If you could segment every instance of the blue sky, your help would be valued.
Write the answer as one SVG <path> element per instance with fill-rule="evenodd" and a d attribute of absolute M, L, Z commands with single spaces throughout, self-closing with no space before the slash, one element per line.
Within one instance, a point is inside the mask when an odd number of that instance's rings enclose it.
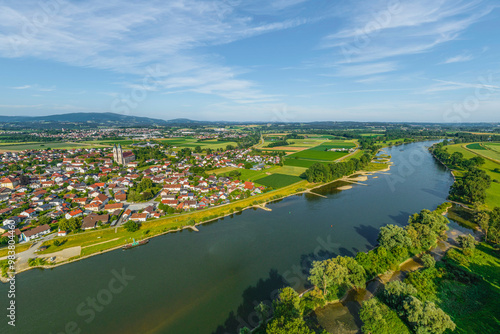
<path fill-rule="evenodd" d="M 500 4 L 493 0 L 422 0 L 418 1 L 390 0 L 333 1 L 311 0 L 242 1 L 238 0 L 203 1 L 195 0 L 144 1 L 100 0 L 75 1 L 59 0 L 6 0 L 0 6 L 0 115 L 42 115 L 72 112 L 111 112 L 168 119 L 183 118 L 203 120 L 254 121 L 371 121 L 500 122 Z"/>

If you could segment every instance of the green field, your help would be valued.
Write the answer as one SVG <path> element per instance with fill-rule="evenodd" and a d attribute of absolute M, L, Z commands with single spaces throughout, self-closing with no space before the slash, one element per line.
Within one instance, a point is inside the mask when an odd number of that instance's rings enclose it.
<path fill-rule="evenodd" d="M 466 146 L 468 149 L 477 150 L 486 150 L 485 148 L 478 143 L 472 143 L 474 144 L 470 144 Z"/>
<path fill-rule="evenodd" d="M 300 159 L 309 160 L 329 161 L 333 161 L 338 159 L 348 154 L 347 152 L 340 152 L 326 151 L 318 150 L 315 148 L 310 149 L 291 154 L 287 158 L 292 159 L 296 157 Z"/>
<path fill-rule="evenodd" d="M 49 148 L 54 149 L 68 149 L 83 148 L 87 147 L 89 148 L 94 146 L 90 145 L 86 145 L 73 143 L 61 142 L 47 142 L 43 143 L 29 143 L 1 145 L 0 150 L 11 151 L 35 150 L 45 150 Z"/>
<path fill-rule="evenodd" d="M 193 149 L 199 145 L 202 149 L 210 148 L 211 149 L 225 149 L 227 145 L 231 145 L 235 147 L 239 144 L 235 143 L 237 142 L 227 141 L 207 140 L 203 141 L 199 141 L 195 138 L 189 137 L 182 138 L 172 138 L 160 139 L 161 142 L 174 146 L 178 148 L 189 148 Z"/>
<path fill-rule="evenodd" d="M 301 181 L 304 180 L 297 176 L 286 175 L 282 174 L 271 174 L 273 175 L 266 176 L 262 178 L 258 179 L 255 180 L 255 183 L 266 186 L 276 188 L 274 189 L 285 187 Z"/>
<path fill-rule="evenodd" d="M 303 167 L 289 166 L 286 165 L 273 170 L 272 169 L 271 173 L 276 174 L 282 174 L 295 176 L 299 176 L 303 174 L 308 169 Z"/>
<path fill-rule="evenodd" d="M 496 206 L 500 206 L 500 183 L 492 182 L 490 188 L 486 190 L 487 197 L 486 200 L 486 204 L 491 210 Z M 464 144 L 457 144 L 446 146 L 446 150 L 451 154 L 455 152 L 459 152 L 463 154 L 464 158 L 469 159 L 488 151 L 476 151 L 472 152 L 461 146 Z M 496 163 L 491 160 L 485 159 L 485 164 L 481 168 L 494 180 L 500 180 L 500 173 L 495 172 L 494 170 L 500 167 L 500 163 Z M 459 176 L 462 174 L 458 171 L 457 175 Z"/>
<path fill-rule="evenodd" d="M 297 159 L 293 159 L 287 158 L 284 163 L 285 166 L 292 166 L 299 167 L 308 168 L 315 164 L 316 163 L 327 163 L 329 162 L 321 161 L 307 160 Z"/>

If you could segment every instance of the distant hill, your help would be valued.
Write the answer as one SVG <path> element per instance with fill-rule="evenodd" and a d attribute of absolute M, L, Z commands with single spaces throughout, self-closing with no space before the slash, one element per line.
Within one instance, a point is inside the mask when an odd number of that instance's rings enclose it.
<path fill-rule="evenodd" d="M 32 116 L 0 116 L 0 123 L 84 123 L 89 125 L 93 124 L 98 125 L 112 125 L 123 126 L 146 125 L 169 125 L 171 122 L 164 120 L 145 117 L 132 116 L 113 113 L 67 113 L 69 114 L 64 114 L 30 117 Z"/>

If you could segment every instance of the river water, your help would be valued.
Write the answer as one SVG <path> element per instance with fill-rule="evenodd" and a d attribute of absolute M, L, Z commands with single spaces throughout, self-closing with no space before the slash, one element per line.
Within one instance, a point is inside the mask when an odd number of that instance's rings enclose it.
<path fill-rule="evenodd" d="M 453 180 L 449 172 L 434 160 L 426 149 L 433 142 L 423 142 L 384 149 L 391 156 L 394 164 L 389 172 L 369 175 L 367 180 L 353 185 L 352 189 L 340 191 L 335 188 L 346 183 L 335 183 L 316 190 L 321 195 L 301 194 L 268 204 L 272 212 L 251 209 L 199 227 L 199 232 L 187 230 L 153 238 L 148 245 L 125 251 L 117 250 L 49 270 L 31 270 L 16 277 L 16 329 L 9 327 L 5 316 L 0 324 L 0 333 L 107 333 L 166 333 L 173 334 L 236 333 L 238 325 L 254 326 L 258 320 L 252 310 L 261 300 L 270 303 L 279 288 L 289 285 L 300 291 L 307 287 L 307 271 L 311 260 L 338 255 L 353 255 L 359 251 L 365 251 L 375 246 L 379 227 L 389 224 L 405 225 L 409 215 L 424 209 L 434 209 L 445 200 Z M 0 307 L 6 314 L 8 285 L 0 285 Z"/>

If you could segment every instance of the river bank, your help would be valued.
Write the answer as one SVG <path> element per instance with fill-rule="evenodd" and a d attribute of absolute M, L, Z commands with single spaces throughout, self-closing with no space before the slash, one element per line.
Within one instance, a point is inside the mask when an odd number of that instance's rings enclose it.
<path fill-rule="evenodd" d="M 389 171 L 391 167 L 390 158 L 386 163 L 388 168 L 371 171 L 357 171 L 351 174 L 338 179 L 323 183 L 304 183 L 305 181 L 286 187 L 279 189 L 274 192 L 267 193 L 240 201 L 226 204 L 210 209 L 202 213 L 202 217 L 196 217 L 200 220 L 204 218 L 213 216 L 211 211 L 222 210 L 223 213 L 215 217 L 196 222 L 191 225 L 183 225 L 165 230 L 158 229 L 145 235 L 131 235 L 126 237 L 127 239 L 134 238 L 137 240 L 149 239 L 180 231 L 202 225 L 239 214 L 248 209 L 271 211 L 266 205 L 282 199 L 297 195 L 310 193 L 321 197 L 325 197 L 312 191 L 340 181 L 357 184 L 361 181 L 367 180 L 367 176 L 377 173 Z M 50 264 L 35 266 L 24 266 L 15 271 L 17 275 L 35 268 L 44 269 L 49 269 L 83 260 L 98 255 L 121 249 L 126 241 L 121 237 L 116 237 L 111 240 L 106 240 L 102 241 L 98 239 L 97 243 L 85 245 L 76 245 L 72 247 L 60 248 L 55 252 L 40 252 L 38 257 L 48 260 L 53 257 L 58 253 L 60 261 Z M 80 247 L 81 250 L 96 246 L 101 246 L 92 253 L 84 255 L 80 254 L 75 256 L 73 252 L 67 252 L 72 256 L 61 256 L 60 253 L 72 248 Z M 143 223 L 141 230 L 146 230 L 151 231 L 152 228 L 158 227 L 162 227 L 161 218 L 156 220 Z M 188 213 L 181 216 L 166 218 L 170 220 L 177 220 L 184 217 L 184 222 L 191 221 L 189 218 L 200 212 Z M 352 186 L 338 186 L 338 190 L 347 190 L 352 188 Z M 240 207 L 242 203 L 249 200 L 253 200 L 248 206 Z M 103 231 L 109 231 L 109 229 L 104 230 L 85 232 L 87 236 L 92 233 Z M 6 283 L 10 280 L 4 277 L 0 277 L 1 282 Z M 232 207 L 226 212 L 224 211 L 227 207 Z M 114 245 L 109 247 L 105 244 Z M 115 228 L 115 234 L 117 234 L 117 229 Z M 62 237 L 58 239 L 66 239 Z M 46 240 L 43 245 L 48 242 Z"/>
<path fill-rule="evenodd" d="M 152 238 L 148 245 L 125 251 L 108 252 L 52 270 L 30 270 L 16 277 L 17 288 L 16 301 L 19 324 L 13 331 L 0 323 L 0 333 L 28 332 L 35 326 L 39 332 L 62 332 L 68 320 L 75 321 L 83 332 L 114 334 L 144 333 L 209 334 L 235 333 L 240 325 L 253 327 L 255 302 L 265 301 L 271 303 L 275 296 L 274 292 L 286 285 L 303 292 L 306 280 L 301 274 L 312 260 L 329 254 L 349 256 L 375 248 L 379 228 L 387 224 L 405 224 L 409 214 L 425 208 L 433 210 L 445 200 L 449 187 L 453 181 L 446 170 L 435 162 L 430 154 L 423 155 L 420 166 L 411 177 L 393 187 L 387 181 L 398 175 L 400 164 L 429 143 L 408 144 L 402 151 L 398 148 L 386 149 L 395 164 L 386 174 L 369 175 L 368 186 L 356 186 L 348 191 L 339 191 L 336 187 L 345 183 L 341 182 L 312 191 L 321 195 L 289 196 L 265 205 L 273 211 L 258 209 L 244 211 L 214 222 L 197 226 L 200 232 L 185 230 L 178 233 Z M 100 292 L 117 272 L 133 277 L 119 294 L 114 294 L 112 302 L 105 306 L 90 323 L 76 312 L 79 305 Z M 94 232 L 84 245 L 114 239 L 121 235 L 119 230 L 96 241 L 103 231 Z M 118 240 L 103 244 L 109 248 L 119 246 Z M 8 285 L 1 284 L 0 294 L 7 294 Z M 81 249 L 94 252 L 101 245 Z M 136 235 L 143 237 L 146 229 L 141 229 Z M 0 300 L 0 307 L 9 306 Z"/>

